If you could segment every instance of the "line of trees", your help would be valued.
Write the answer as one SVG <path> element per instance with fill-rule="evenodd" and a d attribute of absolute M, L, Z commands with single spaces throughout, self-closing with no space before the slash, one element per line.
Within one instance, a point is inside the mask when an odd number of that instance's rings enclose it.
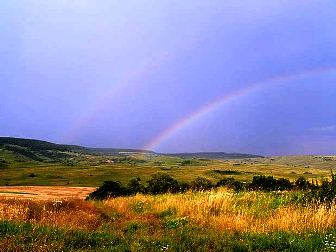
<path fill-rule="evenodd" d="M 157 194 L 172 193 L 182 193 L 188 190 L 201 191 L 212 190 L 210 189 L 221 187 L 227 187 L 236 191 L 248 190 L 255 191 L 268 191 L 301 190 L 307 192 L 305 197 L 310 201 L 315 200 L 326 202 L 332 202 L 336 196 L 336 182 L 335 175 L 331 174 L 331 181 L 325 180 L 318 184 L 318 180 L 310 182 L 302 176 L 293 182 L 285 178 L 281 178 L 277 179 L 272 176 L 266 176 L 262 175 L 254 176 L 251 182 L 244 182 L 238 181 L 233 178 L 224 178 L 214 184 L 211 180 L 200 176 L 190 183 L 182 182 L 179 181 L 167 174 L 161 173 L 152 175 L 150 180 L 146 181 L 146 185 L 142 184 L 140 178 L 132 178 L 125 187 L 118 181 L 106 181 L 95 191 L 88 196 L 88 199 L 93 199 L 100 200 L 108 198 L 115 197 L 134 195 L 138 193 L 157 195 Z"/>

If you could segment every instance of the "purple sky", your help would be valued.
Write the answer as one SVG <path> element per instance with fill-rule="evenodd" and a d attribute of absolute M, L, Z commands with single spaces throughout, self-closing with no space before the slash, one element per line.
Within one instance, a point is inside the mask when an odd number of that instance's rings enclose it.
<path fill-rule="evenodd" d="M 213 151 L 243 152 L 267 155 L 302 154 L 336 154 L 336 69 L 336 37 L 336 2 L 332 0 L 272 1 L 257 0 L 249 1 L 223 0 L 201 1 L 189 0 L 163 1 L 59 0 L 55 1 L 35 0 L 12 0 L 0 2 L 0 135 L 42 139 L 56 142 L 101 147 L 141 148 L 157 138 L 163 132 L 217 98 L 248 87 L 255 82 L 312 70 L 313 74 L 284 81 L 279 85 L 269 85 L 220 106 L 183 127 L 172 132 L 155 146 L 155 151 L 164 152 Z"/>

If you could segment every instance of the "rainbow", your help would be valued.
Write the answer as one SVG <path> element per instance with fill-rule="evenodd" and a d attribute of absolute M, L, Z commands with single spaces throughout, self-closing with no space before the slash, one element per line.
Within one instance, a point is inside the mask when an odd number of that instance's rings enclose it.
<path fill-rule="evenodd" d="M 130 72 L 114 84 L 112 88 L 106 91 L 96 102 L 90 109 L 87 113 L 77 119 L 71 126 L 63 135 L 60 142 L 70 142 L 74 140 L 82 127 L 90 124 L 95 119 L 97 115 L 102 114 L 106 107 L 107 107 L 111 104 L 112 98 L 118 97 L 122 97 L 124 94 L 124 92 L 131 88 L 133 89 L 140 88 L 141 84 L 140 79 L 149 74 L 156 69 L 166 62 L 171 60 L 175 56 L 168 53 L 162 53 L 157 57 L 151 60 L 146 61 Z"/>
<path fill-rule="evenodd" d="M 225 105 L 230 103 L 230 102 L 241 98 L 268 87 L 280 85 L 283 85 L 291 81 L 297 80 L 336 71 L 336 67 L 325 67 L 323 68 L 317 68 L 305 70 L 297 73 L 292 73 L 284 75 L 275 76 L 269 79 L 264 80 L 252 83 L 247 87 L 230 93 L 220 97 L 212 101 L 197 109 L 190 114 L 179 120 L 164 130 L 159 134 L 147 143 L 143 148 L 147 150 L 154 150 L 161 144 L 174 134 L 177 132 L 194 123 L 199 119 L 212 112 L 218 108 Z"/>
<path fill-rule="evenodd" d="M 72 142 L 80 132 L 80 129 L 91 123 L 95 119 L 97 115 L 102 114 L 106 107 L 108 107 L 111 102 L 112 98 L 117 97 L 122 97 L 125 91 L 129 89 L 133 90 L 137 88 L 141 88 L 144 82 L 139 80 L 151 74 L 168 62 L 170 62 L 182 55 L 189 52 L 203 42 L 206 38 L 197 38 L 192 38 L 189 42 L 179 46 L 172 51 L 164 51 L 159 54 L 155 57 L 151 59 L 148 59 L 134 69 L 133 69 L 122 78 L 114 84 L 112 88 L 106 91 L 104 95 L 98 99 L 96 101 L 89 111 L 77 119 L 67 130 L 61 137 L 60 142 Z"/>

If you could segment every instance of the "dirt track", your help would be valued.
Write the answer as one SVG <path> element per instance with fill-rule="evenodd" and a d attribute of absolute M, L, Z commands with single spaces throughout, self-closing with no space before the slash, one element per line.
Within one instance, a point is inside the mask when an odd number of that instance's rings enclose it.
<path fill-rule="evenodd" d="M 0 186 L 0 198 L 8 198 L 27 199 L 46 200 L 61 199 L 78 198 L 83 199 L 90 193 L 97 188 L 91 187 L 73 187 L 51 186 Z"/>

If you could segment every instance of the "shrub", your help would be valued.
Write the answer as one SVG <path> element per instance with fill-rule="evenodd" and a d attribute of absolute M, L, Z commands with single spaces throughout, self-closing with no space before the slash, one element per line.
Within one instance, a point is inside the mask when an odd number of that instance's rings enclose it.
<path fill-rule="evenodd" d="M 147 183 L 146 191 L 149 193 L 153 194 L 168 193 L 168 192 L 175 193 L 179 191 L 179 185 L 177 180 L 167 174 L 159 173 L 152 176 L 152 179 L 148 180 Z"/>
<path fill-rule="evenodd" d="M 181 163 L 182 166 L 187 165 L 191 165 L 193 163 L 192 160 L 183 160 Z"/>
<path fill-rule="evenodd" d="M 216 185 L 216 187 L 225 186 L 236 191 L 240 191 L 244 189 L 245 189 L 246 185 L 247 184 L 236 180 L 233 178 L 222 178 Z"/>
<path fill-rule="evenodd" d="M 100 200 L 112 197 L 124 196 L 127 195 L 127 189 L 123 187 L 121 183 L 118 181 L 104 181 L 103 185 L 100 187 L 95 191 L 89 194 L 88 199 L 95 199 Z"/>
<path fill-rule="evenodd" d="M 276 189 L 279 190 L 289 190 L 293 188 L 293 184 L 288 180 L 290 179 L 281 178 L 277 180 L 276 185 Z"/>
<path fill-rule="evenodd" d="M 318 186 L 317 180 L 315 184 L 314 183 L 310 183 L 303 177 L 298 178 L 295 182 L 294 184 L 296 189 L 298 189 L 305 192 L 303 195 L 302 199 L 303 203 L 316 202 L 323 202 L 329 204 L 334 203 L 336 198 L 336 180 L 335 176 L 331 171 L 331 181 L 326 180 L 322 180 L 322 184 Z"/>
<path fill-rule="evenodd" d="M 250 189 L 257 190 L 264 190 L 268 191 L 275 190 L 277 182 L 275 178 L 272 177 L 274 176 L 268 176 L 260 175 L 258 176 L 254 176 L 250 185 Z"/>
<path fill-rule="evenodd" d="M 178 183 L 179 191 L 180 192 L 182 193 L 185 192 L 191 188 L 189 187 L 191 187 L 189 183 L 185 182 L 181 181 L 183 182 L 180 182 Z"/>
<path fill-rule="evenodd" d="M 268 176 L 261 175 L 257 176 L 254 176 L 252 181 L 250 185 L 249 186 L 250 189 L 257 190 L 273 191 L 276 190 L 288 190 L 293 188 L 293 186 L 291 182 L 287 179 L 283 178 L 277 179 L 272 176 Z"/>
<path fill-rule="evenodd" d="M 4 160 L 0 159 L 0 168 L 7 168 L 7 162 Z"/>
<path fill-rule="evenodd" d="M 229 187 L 235 180 L 234 178 L 224 178 L 222 179 L 216 183 L 216 187 L 227 186 Z"/>
<path fill-rule="evenodd" d="M 213 188 L 213 184 L 212 183 L 209 179 L 202 177 L 197 177 L 191 184 L 191 188 L 194 190 L 208 190 L 212 188 Z"/>
<path fill-rule="evenodd" d="M 306 190 L 310 188 L 311 188 L 311 183 L 310 185 L 309 181 L 305 180 L 307 179 L 303 177 L 299 177 L 295 182 L 295 187 L 298 189 L 302 190 Z"/>
<path fill-rule="evenodd" d="M 34 177 L 38 177 L 33 173 L 32 173 L 27 176 L 33 178 Z"/>
<path fill-rule="evenodd" d="M 321 186 L 317 188 L 313 191 L 315 198 L 316 199 L 322 202 L 328 202 L 330 203 L 334 201 L 336 197 L 336 183 L 335 176 L 332 172 L 331 181 L 325 180 L 323 180 Z"/>
<path fill-rule="evenodd" d="M 244 189 L 246 189 L 246 185 L 248 185 L 244 182 L 238 181 L 233 181 L 233 183 L 228 187 L 236 191 L 246 190 Z"/>
<path fill-rule="evenodd" d="M 131 178 L 128 183 L 127 185 L 127 189 L 129 194 L 134 194 L 144 192 L 144 187 L 141 183 L 141 181 L 139 177 L 135 177 L 137 178 Z"/>

